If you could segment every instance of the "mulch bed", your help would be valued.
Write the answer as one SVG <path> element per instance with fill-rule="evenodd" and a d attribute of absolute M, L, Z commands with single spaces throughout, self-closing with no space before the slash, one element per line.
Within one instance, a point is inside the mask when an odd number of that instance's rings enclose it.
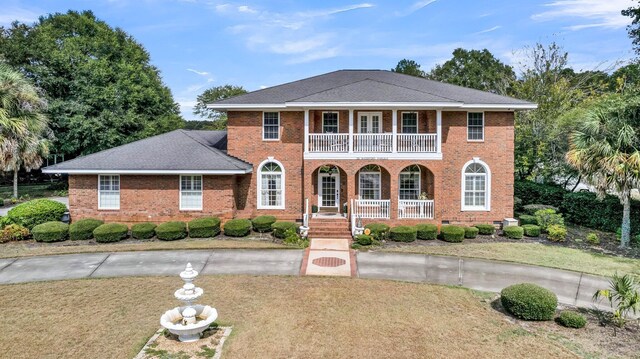
<path fill-rule="evenodd" d="M 172 334 L 168 330 L 162 329 L 153 337 L 147 343 L 134 359 L 171 358 L 181 359 L 198 358 L 220 358 L 221 354 L 221 350 L 225 340 L 230 335 L 231 327 L 220 327 L 214 325 L 203 332 L 200 340 L 194 342 L 186 343 L 180 342 L 177 335 Z"/>

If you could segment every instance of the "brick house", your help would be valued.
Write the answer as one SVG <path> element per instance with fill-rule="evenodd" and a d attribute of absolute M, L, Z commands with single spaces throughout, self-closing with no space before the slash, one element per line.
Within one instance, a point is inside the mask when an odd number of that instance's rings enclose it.
<path fill-rule="evenodd" d="M 391 224 L 497 222 L 513 215 L 514 149 L 514 111 L 537 108 L 535 104 L 494 94 L 387 71 L 371 70 L 341 70 L 249 93 L 210 104 L 210 108 L 228 112 L 228 131 L 194 131 L 178 130 L 44 168 L 44 173 L 68 173 L 71 218 L 92 217 L 121 222 L 184 220 L 194 217 L 215 215 L 224 218 L 250 218 L 266 213 L 281 219 L 300 220 L 307 214 L 312 218 L 312 228 L 323 220 L 385 221 Z"/>

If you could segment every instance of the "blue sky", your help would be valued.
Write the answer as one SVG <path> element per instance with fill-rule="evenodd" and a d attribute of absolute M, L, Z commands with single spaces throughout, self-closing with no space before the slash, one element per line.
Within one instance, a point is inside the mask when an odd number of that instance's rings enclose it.
<path fill-rule="evenodd" d="M 625 27 L 630 21 L 620 15 L 620 10 L 634 4 L 633 0 L 474 0 L 363 1 L 223 0 L 100 0 L 89 1 L 56 0 L 0 0 L 0 25 L 6 25 L 14 20 L 33 23 L 42 14 L 72 10 L 92 10 L 99 18 L 130 33 L 150 52 L 153 64 L 160 69 L 165 82 L 171 89 L 185 119 L 195 119 L 191 112 L 196 96 L 208 87 L 226 84 L 242 85 L 249 91 L 343 68 L 391 68 L 402 58 L 414 59 L 428 71 L 434 64 L 446 61 L 456 47 L 480 49 L 487 48 L 503 61 L 516 67 L 522 60 L 522 49 L 538 42 L 548 43 L 556 40 L 569 52 L 571 65 L 579 69 L 606 69 L 617 61 L 631 59 L 633 55 Z"/>

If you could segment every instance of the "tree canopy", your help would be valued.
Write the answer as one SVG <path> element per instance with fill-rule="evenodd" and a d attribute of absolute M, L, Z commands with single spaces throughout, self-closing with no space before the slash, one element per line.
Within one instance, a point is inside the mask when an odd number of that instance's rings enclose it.
<path fill-rule="evenodd" d="M 407 59 L 403 59 L 398 62 L 395 68 L 391 69 L 391 71 L 401 73 L 408 75 L 420 77 L 425 77 L 425 72 L 421 70 L 421 66 L 416 61 Z"/>
<path fill-rule="evenodd" d="M 632 22 L 627 28 L 628 34 L 631 39 L 634 46 L 634 49 L 637 54 L 640 54 L 640 2 L 639 0 L 637 6 L 632 6 L 622 10 L 621 13 L 624 16 L 632 18 Z"/>
<path fill-rule="evenodd" d="M 70 11 L 64 14 L 58 13 L 41 17 L 33 26 L 15 22 L 8 28 L 0 28 L 0 58 L 21 71 L 43 90 L 49 105 L 47 112 L 54 135 L 53 152 L 71 157 L 91 153 L 149 136 L 166 132 L 181 127 L 183 122 L 170 91 L 162 82 L 158 69 L 150 64 L 150 57 L 146 50 L 129 35 L 119 28 L 113 28 L 97 18 L 89 11 Z"/>
<path fill-rule="evenodd" d="M 218 86 L 207 89 L 201 94 L 197 96 L 197 103 L 194 108 L 193 113 L 201 117 L 209 119 L 209 124 L 185 124 L 185 128 L 199 128 L 215 130 L 221 130 L 226 128 L 227 119 L 226 112 L 216 110 L 207 108 L 207 104 L 231 97 L 247 93 L 247 91 L 241 86 L 228 85 Z"/>

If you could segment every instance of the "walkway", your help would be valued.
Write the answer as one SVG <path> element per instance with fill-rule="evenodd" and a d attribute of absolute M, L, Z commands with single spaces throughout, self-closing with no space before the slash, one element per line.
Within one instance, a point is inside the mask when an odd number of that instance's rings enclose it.
<path fill-rule="evenodd" d="M 356 267 L 355 252 L 349 248 L 349 239 L 312 238 L 308 250 L 306 250 L 301 269 L 301 275 L 339 276 L 356 277 Z"/>
<path fill-rule="evenodd" d="M 97 277 L 145 276 L 175 276 L 182 270 L 187 262 L 191 262 L 195 269 L 205 274 L 294 275 L 307 274 L 332 275 L 328 272 L 319 273 L 307 262 L 307 266 L 303 266 L 304 250 L 243 250 L 221 249 L 217 250 L 188 250 L 77 254 L 19 258 L 15 259 L 0 259 L 0 284 Z M 355 255 L 349 255 L 349 270 L 351 275 L 363 278 L 387 279 L 461 286 L 473 289 L 496 292 L 509 285 L 524 282 L 534 282 L 557 293 L 560 303 L 585 307 L 592 307 L 591 297 L 596 290 L 609 287 L 607 278 L 575 272 L 506 262 L 415 254 L 372 252 L 360 252 Z M 327 256 L 345 259 L 344 255 L 351 252 L 342 248 L 332 249 L 330 243 L 315 243 L 318 249 L 309 249 L 311 261 Z M 357 262 L 357 273 L 352 273 L 351 264 Z M 347 275 L 341 268 L 339 275 Z"/>

